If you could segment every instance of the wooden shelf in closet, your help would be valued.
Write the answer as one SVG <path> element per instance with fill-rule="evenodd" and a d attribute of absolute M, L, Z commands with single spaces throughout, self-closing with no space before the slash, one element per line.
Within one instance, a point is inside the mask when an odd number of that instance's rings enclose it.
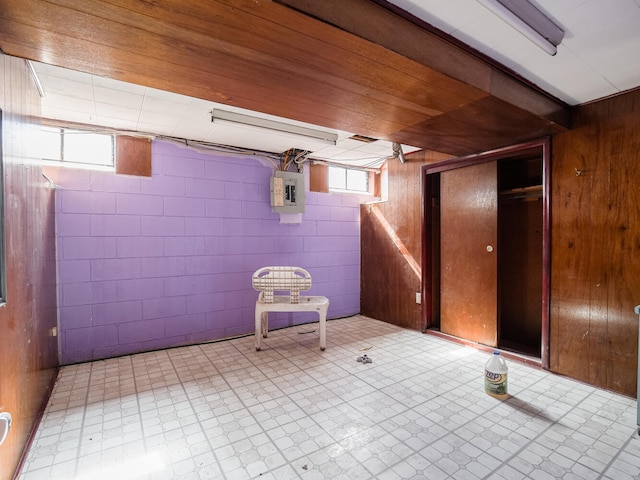
<path fill-rule="evenodd" d="M 525 187 L 516 188 L 500 191 L 500 195 L 501 199 L 505 200 L 528 199 L 532 199 L 541 198 L 543 193 L 543 185 L 533 185 Z"/>

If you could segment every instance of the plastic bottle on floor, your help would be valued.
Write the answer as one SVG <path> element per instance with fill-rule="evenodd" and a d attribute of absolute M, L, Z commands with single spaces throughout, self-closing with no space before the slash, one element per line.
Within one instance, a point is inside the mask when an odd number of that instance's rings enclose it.
<path fill-rule="evenodd" d="M 484 384 L 485 392 L 490 395 L 497 398 L 503 399 L 508 397 L 507 388 L 507 380 L 508 368 L 506 362 L 500 355 L 500 351 L 494 351 L 490 359 L 486 362 L 484 372 Z"/>

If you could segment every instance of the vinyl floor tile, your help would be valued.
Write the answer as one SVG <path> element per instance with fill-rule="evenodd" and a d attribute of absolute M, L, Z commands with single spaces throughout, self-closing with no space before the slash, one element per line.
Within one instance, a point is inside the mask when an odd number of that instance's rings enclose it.
<path fill-rule="evenodd" d="M 121 480 L 209 479 L 312 480 L 401 480 L 405 479 L 454 480 L 623 480 L 640 478 L 640 442 L 635 423 L 635 400 L 591 387 L 524 364 L 509 362 L 509 398 L 501 401 L 483 393 L 483 367 L 489 355 L 434 336 L 421 334 L 358 315 L 328 322 L 327 350 L 319 351 L 317 325 L 307 324 L 270 332 L 260 352 L 255 352 L 252 336 L 183 347 L 63 367 L 18 479 Z M 366 353 L 372 363 L 356 361 Z"/>

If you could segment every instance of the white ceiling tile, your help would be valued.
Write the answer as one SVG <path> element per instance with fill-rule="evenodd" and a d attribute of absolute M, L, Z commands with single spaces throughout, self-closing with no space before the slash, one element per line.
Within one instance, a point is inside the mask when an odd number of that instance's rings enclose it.
<path fill-rule="evenodd" d="M 138 95 L 144 95 L 147 89 L 146 87 L 139 85 L 132 84 L 112 79 L 107 77 L 103 77 L 94 75 L 92 78 L 93 84 L 95 86 L 126 92 Z"/>
<path fill-rule="evenodd" d="M 640 76 L 637 72 L 639 62 L 628 61 L 640 50 L 640 8 L 635 0 L 537 0 L 533 2 L 556 23 L 567 32 L 556 57 L 549 56 L 475 0 L 454 0 L 446 2 L 431 0 L 391 0 L 398 6 L 437 26 L 446 25 L 453 28 L 448 31 L 457 38 L 491 57 L 557 97 L 570 103 L 582 103 L 640 85 Z M 563 47 L 571 52 L 572 58 L 562 54 Z"/>
<path fill-rule="evenodd" d="M 136 130 L 140 132 L 148 133 L 152 134 L 161 135 L 172 136 L 174 128 L 174 126 L 161 125 L 150 123 L 138 122 Z"/>
<path fill-rule="evenodd" d="M 165 115 L 180 118 L 189 105 L 183 102 L 178 102 L 166 99 L 159 99 L 145 94 L 143 105 L 143 110 L 147 112 L 151 112 Z"/>
<path fill-rule="evenodd" d="M 48 93 L 42 100 L 42 106 L 50 108 L 59 108 L 68 111 L 86 112 L 90 114 L 95 114 L 95 104 L 93 100 L 80 97 L 76 97 L 71 94 Z"/>
<path fill-rule="evenodd" d="M 138 110 L 142 107 L 144 96 L 129 92 L 94 85 L 94 92 L 96 103 L 111 104 Z"/>
<path fill-rule="evenodd" d="M 576 9 L 589 2 L 591 0 L 564 0 L 560 1 L 556 0 L 536 0 L 532 2 L 541 8 L 539 9 L 555 22 L 559 22 L 560 24 L 560 19 L 564 17 L 566 13 Z"/>
<path fill-rule="evenodd" d="M 192 100 L 191 97 L 189 97 L 175 93 L 156 89 L 152 88 L 147 88 L 145 96 L 150 97 L 156 99 L 179 103 L 190 104 Z"/>
<path fill-rule="evenodd" d="M 474 7 L 465 0 L 450 0 L 446 1 L 438 0 L 399 0 L 391 2 L 417 17 L 423 20 L 446 33 L 450 33 L 456 29 L 460 22 L 466 22 L 471 16 L 469 9 Z"/>
<path fill-rule="evenodd" d="M 258 135 L 249 135 L 239 131 L 241 129 L 229 129 L 225 131 L 225 129 L 216 128 L 207 135 L 205 141 L 213 143 L 238 147 L 242 148 L 253 149 L 276 152 L 283 151 L 289 148 L 282 145 L 273 147 L 275 141 L 268 137 L 262 138 Z"/>
<path fill-rule="evenodd" d="M 595 98 L 600 98 L 613 93 L 614 89 L 608 81 L 567 48 L 560 44 L 556 57 L 549 57 L 562 66 L 554 69 L 549 66 L 549 59 L 541 58 L 532 58 L 524 65 L 520 69 L 524 74 L 541 88 L 571 104 L 578 104 L 587 102 Z M 543 74 L 537 75 L 542 70 Z"/>
<path fill-rule="evenodd" d="M 114 119 L 121 119 L 130 122 L 139 122 L 140 110 L 135 108 L 131 108 L 113 104 L 109 104 L 98 102 L 96 102 L 96 114 L 101 117 L 108 117 Z"/>
<path fill-rule="evenodd" d="M 573 11 L 569 21 L 570 27 L 577 31 L 589 31 L 590 35 L 570 35 L 566 40 L 566 46 L 578 57 L 618 90 L 622 90 L 635 87 L 640 83 L 640 62 L 631 60 L 637 57 L 640 50 L 640 35 L 635 32 L 640 31 L 640 7 L 632 0 L 611 0 L 607 2 L 592 1 L 586 4 L 586 8 Z M 611 9 L 615 9 L 616 15 L 608 17 Z M 605 22 L 601 20 L 607 18 Z"/>
<path fill-rule="evenodd" d="M 90 83 L 80 82 L 70 79 L 65 79 L 59 76 L 55 76 L 47 74 L 37 74 L 45 93 L 45 97 L 52 94 L 58 94 L 91 100 L 94 98 L 93 85 Z"/>
<path fill-rule="evenodd" d="M 329 145 L 319 148 L 313 152 L 315 157 L 322 158 L 330 158 L 334 155 L 345 152 L 345 149 L 339 147 L 340 143 L 337 145 Z"/>
<path fill-rule="evenodd" d="M 349 138 L 340 141 L 340 147 L 346 150 L 353 150 L 358 148 L 362 146 L 363 142 Z"/>
<path fill-rule="evenodd" d="M 53 106 L 43 105 L 41 111 L 42 118 L 61 120 L 88 125 L 95 125 L 97 119 L 94 113 L 87 111 L 81 111 L 67 110 L 58 106 Z"/>
<path fill-rule="evenodd" d="M 609 83 L 610 83 L 621 92 L 636 88 L 639 84 L 640 73 L 638 71 L 634 72 L 629 72 L 623 65 L 617 64 L 614 66 L 610 67 L 605 77 Z M 631 55 L 635 55 L 639 51 L 637 48 L 632 51 Z M 619 68 L 622 71 L 618 71 Z"/>
<path fill-rule="evenodd" d="M 190 105 L 186 107 L 181 116 L 181 119 L 189 121 L 200 124 L 200 123 L 211 124 L 211 113 L 210 113 L 212 109 L 211 104 L 207 107 L 200 105 L 198 106 Z"/>
<path fill-rule="evenodd" d="M 214 128 L 213 124 L 207 119 L 187 118 L 183 116 L 176 125 L 172 135 L 176 137 L 204 141 L 210 135 Z"/>
<path fill-rule="evenodd" d="M 391 154 L 392 147 L 390 142 L 382 141 L 375 141 L 377 142 L 366 143 L 360 142 L 361 144 L 352 150 L 359 152 L 363 154 L 374 154 L 378 155 L 385 152 Z"/>
<path fill-rule="evenodd" d="M 159 113 L 154 112 L 143 109 L 140 113 L 139 118 L 139 122 L 147 124 L 159 125 L 160 126 L 174 128 L 179 121 L 179 117 L 176 117 Z"/>
<path fill-rule="evenodd" d="M 62 69 L 59 67 L 37 62 L 32 62 L 32 63 L 39 77 L 40 75 L 59 76 L 68 80 L 72 80 L 79 83 L 85 83 L 91 85 L 92 81 L 91 75 L 86 73 L 68 69 Z"/>
<path fill-rule="evenodd" d="M 615 55 L 604 55 L 599 58 L 592 57 L 584 61 L 589 61 L 590 65 L 597 69 L 611 84 L 621 91 L 637 87 L 640 83 L 640 62 L 631 60 L 638 57 L 640 50 L 640 39 L 629 39 L 622 39 L 617 43 Z M 640 27 L 640 20 L 638 24 Z"/>
<path fill-rule="evenodd" d="M 111 129 L 123 130 L 134 131 L 138 131 L 138 121 L 128 121 L 120 118 L 97 116 L 95 124 L 106 127 L 108 127 Z"/>
<path fill-rule="evenodd" d="M 421 148 L 409 145 L 402 144 L 401 146 L 404 153 L 406 154 L 422 150 Z"/>
<path fill-rule="evenodd" d="M 348 149 L 343 150 L 343 151 L 332 156 L 332 159 L 340 161 L 349 162 L 353 162 L 361 159 L 364 157 L 369 158 L 369 155 L 363 155 L 358 152 Z"/>
<path fill-rule="evenodd" d="M 221 105 L 207 100 L 196 98 L 191 98 L 190 100 L 189 107 L 192 108 L 196 108 L 210 110 L 215 106 L 213 105 Z"/>

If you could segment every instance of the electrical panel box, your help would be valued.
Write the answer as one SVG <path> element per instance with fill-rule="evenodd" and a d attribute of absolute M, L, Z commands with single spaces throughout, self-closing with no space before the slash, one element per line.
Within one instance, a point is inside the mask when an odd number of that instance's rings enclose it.
<path fill-rule="evenodd" d="M 305 213 L 305 195 L 304 174 L 277 170 L 271 180 L 270 188 L 271 194 L 271 202 L 272 210 L 277 213 Z"/>

